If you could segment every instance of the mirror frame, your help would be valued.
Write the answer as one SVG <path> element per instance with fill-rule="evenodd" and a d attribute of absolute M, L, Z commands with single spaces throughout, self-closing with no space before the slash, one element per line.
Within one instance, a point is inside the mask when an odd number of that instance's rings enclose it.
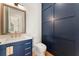
<path fill-rule="evenodd" d="M 1 34 L 8 34 L 8 31 L 6 31 L 5 33 L 4 28 L 4 13 L 3 9 L 4 11 L 4 6 L 12 8 L 20 11 L 24 12 L 24 23 L 25 21 L 24 27 L 24 31 L 21 33 L 26 33 L 26 10 L 24 10 L 20 8 L 19 7 L 14 5 L 14 6 L 9 5 L 2 3 L 1 4 L 1 16 L 0 14 L 1 18 L 1 27 L 0 25 L 1 29 Z M 6 25 L 7 27 L 8 25 L 9 24 Z M 6 29 L 8 30 L 8 27 Z M 8 20 L 8 19 L 7 18 L 7 20 Z M 7 21 L 7 23 L 8 23 L 8 22 Z"/>

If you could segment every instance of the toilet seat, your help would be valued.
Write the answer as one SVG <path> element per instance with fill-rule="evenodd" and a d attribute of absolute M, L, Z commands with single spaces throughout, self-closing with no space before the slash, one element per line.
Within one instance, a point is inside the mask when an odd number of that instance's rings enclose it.
<path fill-rule="evenodd" d="M 41 50 L 44 51 L 46 50 L 46 45 L 42 43 L 39 43 L 35 45 L 39 48 L 40 52 Z"/>

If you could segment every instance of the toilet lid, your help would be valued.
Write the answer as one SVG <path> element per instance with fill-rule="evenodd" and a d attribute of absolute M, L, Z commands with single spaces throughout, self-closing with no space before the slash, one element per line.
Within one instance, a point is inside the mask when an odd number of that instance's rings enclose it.
<path fill-rule="evenodd" d="M 39 43 L 34 46 L 39 49 L 41 51 L 45 51 L 46 49 L 46 45 L 43 44 L 43 43 Z"/>

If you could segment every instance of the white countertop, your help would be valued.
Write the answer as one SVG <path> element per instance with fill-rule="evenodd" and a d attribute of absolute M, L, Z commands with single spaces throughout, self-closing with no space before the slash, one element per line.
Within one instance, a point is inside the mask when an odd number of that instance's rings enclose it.
<path fill-rule="evenodd" d="M 11 36 L 9 35 L 0 35 L 0 43 L 1 41 L 0 45 L 11 43 L 20 41 L 32 39 L 32 37 L 27 35 L 23 35 L 20 37 L 15 38 L 11 38 Z"/>

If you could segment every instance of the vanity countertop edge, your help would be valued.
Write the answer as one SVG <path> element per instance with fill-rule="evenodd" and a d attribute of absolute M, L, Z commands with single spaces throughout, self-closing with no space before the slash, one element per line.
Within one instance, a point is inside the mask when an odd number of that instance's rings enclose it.
<path fill-rule="evenodd" d="M 6 38 L 1 37 L 3 38 L 0 37 L 0 45 L 11 43 L 17 42 L 27 40 L 29 40 L 33 38 L 31 36 L 27 36 L 14 38 L 3 36 Z"/>

